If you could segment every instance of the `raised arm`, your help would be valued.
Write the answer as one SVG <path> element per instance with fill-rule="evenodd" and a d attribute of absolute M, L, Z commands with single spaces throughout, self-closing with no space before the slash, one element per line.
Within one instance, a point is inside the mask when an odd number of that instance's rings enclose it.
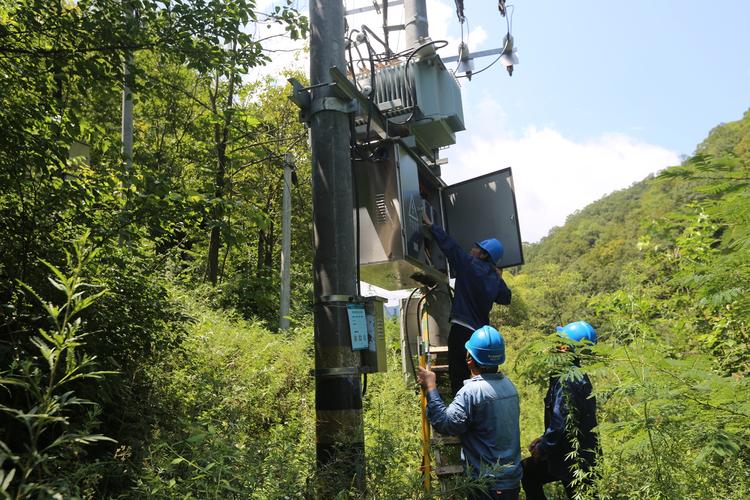
<path fill-rule="evenodd" d="M 442 251 L 446 256 L 450 264 L 455 268 L 465 265 L 469 262 L 471 258 L 467 252 L 462 248 L 447 234 L 443 228 L 435 224 L 427 225 L 436 242 Z"/>
<path fill-rule="evenodd" d="M 500 288 L 498 294 L 495 299 L 495 302 L 502 305 L 507 305 L 511 303 L 512 293 L 510 289 L 502 278 L 500 278 Z"/>

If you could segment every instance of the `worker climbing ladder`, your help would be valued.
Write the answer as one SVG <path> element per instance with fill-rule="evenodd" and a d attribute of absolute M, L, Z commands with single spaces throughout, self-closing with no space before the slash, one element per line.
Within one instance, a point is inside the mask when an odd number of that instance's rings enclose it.
<path fill-rule="evenodd" d="M 431 434 L 430 443 L 435 464 L 435 474 L 440 482 L 441 490 L 445 490 L 445 479 L 455 475 L 463 473 L 463 465 L 459 463 L 460 439 L 458 436 L 453 436 L 443 435 L 432 429 Z M 448 393 L 450 384 L 446 376 L 448 372 L 448 366 L 447 362 L 448 346 L 431 346 L 431 357 L 434 364 L 430 368 L 436 375 L 438 384 L 441 388 L 445 388 L 443 392 Z"/>

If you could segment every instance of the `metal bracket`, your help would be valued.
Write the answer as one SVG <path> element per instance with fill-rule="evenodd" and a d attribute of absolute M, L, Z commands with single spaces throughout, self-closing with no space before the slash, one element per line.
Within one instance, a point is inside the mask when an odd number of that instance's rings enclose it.
<path fill-rule="evenodd" d="M 293 93 L 287 97 L 300 108 L 300 112 L 299 117 L 300 121 L 309 125 L 312 118 L 316 113 L 323 111 L 335 111 L 348 114 L 358 111 L 358 105 L 356 101 L 352 99 L 343 99 L 333 96 L 324 97 L 320 99 L 313 100 L 310 90 L 329 86 L 336 89 L 338 83 L 334 82 L 326 82 L 306 87 L 294 78 L 289 78 L 288 81 L 293 87 Z M 338 95 L 342 92 L 336 92 Z"/>
<path fill-rule="evenodd" d="M 362 373 L 360 367 L 337 367 L 333 368 L 325 368 L 313 369 L 309 371 L 310 376 L 331 377 L 344 377 L 357 376 Z"/>
<path fill-rule="evenodd" d="M 366 7 L 355 8 L 345 11 L 346 16 L 363 13 L 375 10 L 380 15 L 381 6 L 375 0 L 372 6 L 364 6 Z M 404 0 L 392 0 L 384 3 L 383 3 L 385 8 L 404 4 Z"/>
<path fill-rule="evenodd" d="M 322 295 L 320 301 L 316 302 L 319 304 L 336 303 L 360 303 L 363 298 L 352 295 L 338 294 Z"/>
<path fill-rule="evenodd" d="M 293 93 L 287 97 L 293 102 L 300 108 L 304 110 L 310 107 L 311 100 L 310 89 L 309 87 L 304 87 L 297 79 L 293 78 L 288 78 L 287 81 L 291 84 L 293 88 Z"/>
<path fill-rule="evenodd" d="M 326 97 L 314 100 L 310 109 L 308 118 L 310 119 L 317 113 L 323 111 L 335 111 L 347 114 L 355 112 L 358 109 L 356 101 L 346 101 L 336 97 Z"/>

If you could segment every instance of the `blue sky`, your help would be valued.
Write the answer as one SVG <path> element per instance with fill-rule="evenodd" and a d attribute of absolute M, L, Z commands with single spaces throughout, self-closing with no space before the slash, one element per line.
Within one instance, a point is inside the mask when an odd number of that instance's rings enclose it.
<path fill-rule="evenodd" d="M 496 74 L 477 76 L 476 86 L 483 91 L 496 91 L 506 113 L 508 126 L 518 129 L 533 125 L 551 127 L 574 140 L 581 141 L 606 132 L 626 133 L 636 138 L 680 153 L 691 154 L 710 128 L 720 122 L 737 119 L 750 105 L 750 29 L 750 1 L 604 1 L 571 2 L 549 1 L 517 2 L 513 23 L 513 30 L 521 61 L 511 80 Z M 493 2 L 468 0 L 466 13 L 472 26 L 480 26 L 490 34 L 480 45 L 479 49 L 500 45 L 499 36 L 492 32 L 504 28 Z"/>

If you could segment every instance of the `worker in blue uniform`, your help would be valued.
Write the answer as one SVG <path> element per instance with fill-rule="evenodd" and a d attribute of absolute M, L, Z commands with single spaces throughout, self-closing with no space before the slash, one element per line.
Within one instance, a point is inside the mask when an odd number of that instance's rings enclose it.
<path fill-rule="evenodd" d="M 584 475 L 582 481 L 574 482 L 576 470 L 588 472 L 595 464 L 599 448 L 598 437 L 594 429 L 597 425 L 596 410 L 596 401 L 592 394 L 592 385 L 587 375 L 583 374 L 579 377 L 566 377 L 563 381 L 559 375 L 550 376 L 548 392 L 545 397 L 544 433 L 529 445 L 531 456 L 523 461 L 524 474 L 522 484 L 528 500 L 546 499 L 543 489 L 543 485 L 550 482 L 561 481 L 569 498 L 573 498 L 576 493 L 591 482 L 591 476 Z M 597 340 L 596 331 L 590 324 L 584 321 L 578 321 L 556 329 L 559 336 L 578 342 L 586 341 L 595 345 Z M 569 344 L 559 346 L 562 351 L 573 349 Z M 578 356 L 572 358 L 574 364 L 580 366 Z M 570 453 L 577 449 L 576 454 Z"/>
<path fill-rule="evenodd" d="M 466 350 L 464 346 L 474 331 L 481 326 L 489 324 L 489 313 L 494 303 L 508 305 L 511 301 L 511 292 L 502 277 L 502 269 L 496 267 L 503 254 L 503 245 L 498 239 L 490 238 L 477 243 L 468 253 L 459 245 L 438 225 L 432 223 L 428 216 L 424 215 L 424 222 L 435 241 L 447 258 L 455 275 L 455 293 L 450 315 L 451 326 L 448 338 L 449 375 L 453 394 L 457 393 L 465 379 L 469 378 L 469 370 L 466 363 Z"/>
<path fill-rule="evenodd" d="M 505 345 L 503 337 L 495 328 L 485 325 L 475 331 L 465 345 L 467 352 L 466 361 L 472 376 L 457 393 L 447 408 L 437 391 L 435 373 L 420 367 L 417 376 L 418 383 L 424 388 L 427 399 L 427 417 L 434 428 L 442 434 L 459 435 L 462 447 L 462 457 L 467 473 L 474 478 L 482 478 L 487 490 L 473 491 L 468 497 L 474 499 L 491 499 L 514 500 L 518 498 L 522 473 L 519 424 L 520 412 L 519 398 L 515 385 L 497 367 L 505 361 Z"/>

